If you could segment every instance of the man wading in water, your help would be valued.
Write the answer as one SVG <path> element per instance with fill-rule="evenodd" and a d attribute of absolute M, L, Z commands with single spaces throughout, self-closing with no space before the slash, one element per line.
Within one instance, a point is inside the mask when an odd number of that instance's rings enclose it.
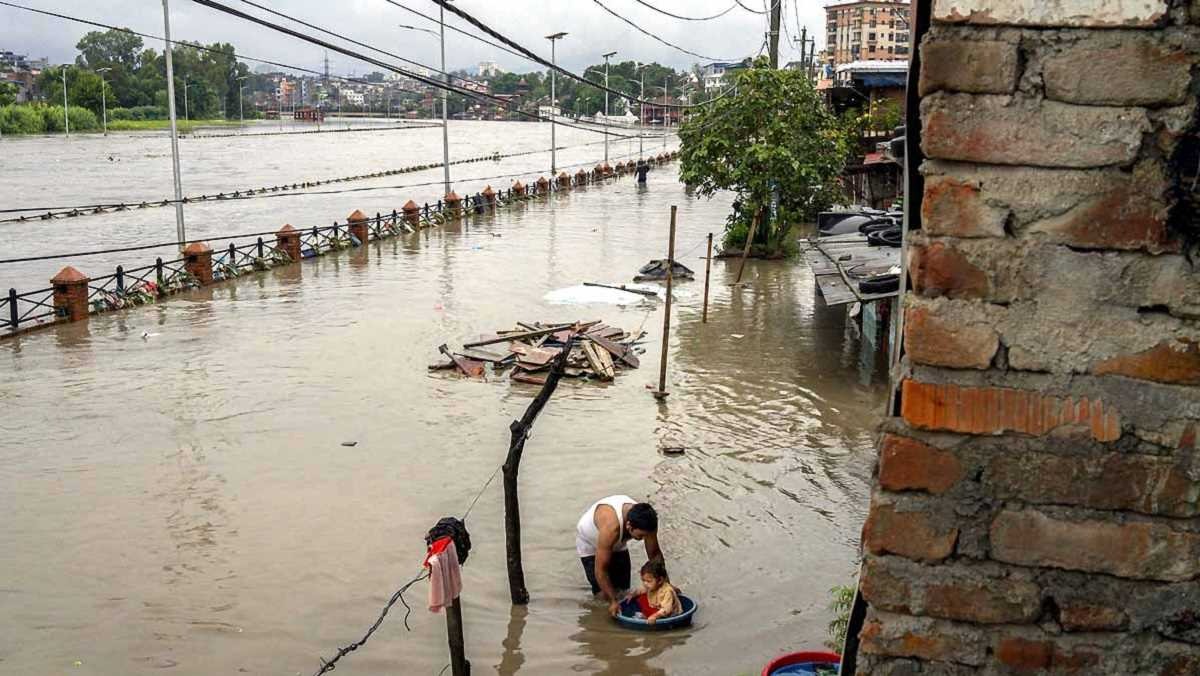
<path fill-rule="evenodd" d="M 577 550 L 593 594 L 602 593 L 609 604 L 609 612 L 615 617 L 619 612 L 619 592 L 630 588 L 631 574 L 631 563 L 627 547 L 628 539 L 633 539 L 644 542 L 647 558 L 652 560 L 664 558 L 657 539 L 658 518 L 655 510 L 647 503 L 639 503 L 627 496 L 615 495 L 600 500 L 587 509 L 577 523 Z"/>

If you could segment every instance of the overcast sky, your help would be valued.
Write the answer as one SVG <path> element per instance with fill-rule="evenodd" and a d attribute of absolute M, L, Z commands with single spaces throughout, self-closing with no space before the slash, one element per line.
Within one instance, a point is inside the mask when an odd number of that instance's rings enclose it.
<path fill-rule="evenodd" d="M 545 35 L 565 30 L 569 35 L 558 43 L 558 63 L 574 71 L 601 61 L 600 54 L 617 50 L 616 60 L 656 61 L 681 69 L 706 60 L 685 54 L 650 38 L 605 12 L 594 0 L 456 0 L 456 5 L 547 59 L 551 53 Z M 381 0 L 255 0 L 260 4 L 419 62 L 438 65 L 438 38 L 428 34 L 398 28 L 403 24 L 437 29 L 436 24 Z M 690 51 L 721 60 L 736 60 L 756 53 L 764 40 L 766 17 L 738 7 L 719 18 L 707 21 L 684 21 L 665 16 L 632 0 L 599 0 L 607 6 L 655 34 Z M 185 0 L 171 0 L 172 33 L 176 39 L 231 42 L 241 54 L 321 69 L 323 49 Z M 74 60 L 76 41 L 92 27 L 0 6 L 0 48 L 60 62 Z M 163 25 L 160 0 L 108 0 L 102 3 L 85 3 L 62 0 L 12 0 L 20 4 L 124 27 L 161 36 Z M 472 68 L 481 60 L 497 61 L 506 71 L 534 70 L 529 62 L 458 33 L 447 31 L 447 62 L 450 69 Z M 816 35 L 818 49 L 823 47 L 824 2 L 820 0 L 783 0 L 785 25 L 792 38 L 799 40 L 797 25 L 807 26 L 810 37 Z M 709 16 L 730 7 L 735 0 L 645 0 L 653 6 L 685 16 Z M 375 68 L 346 56 L 330 52 L 331 72 L 338 75 L 363 74 Z M 799 58 L 799 47 L 789 45 L 788 33 L 780 37 L 781 64 Z M 429 0 L 396 0 L 435 18 L 439 7 Z M 222 1 L 240 11 L 271 17 L 237 0 Z M 447 23 L 471 30 L 470 26 L 447 12 Z M 765 0 L 741 0 L 747 6 L 762 10 Z"/>

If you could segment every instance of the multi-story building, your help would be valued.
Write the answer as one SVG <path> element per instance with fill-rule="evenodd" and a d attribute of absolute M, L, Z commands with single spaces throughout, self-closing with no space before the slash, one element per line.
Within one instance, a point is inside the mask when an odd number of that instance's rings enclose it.
<path fill-rule="evenodd" d="M 909 60 L 910 8 L 908 0 L 841 0 L 826 5 L 827 41 L 827 65 L 834 70 L 838 65 L 861 61 L 888 60 Z"/>
<path fill-rule="evenodd" d="M 492 61 L 482 61 L 478 63 L 478 75 L 481 77 L 489 77 L 496 76 L 504 72 L 496 62 Z"/>

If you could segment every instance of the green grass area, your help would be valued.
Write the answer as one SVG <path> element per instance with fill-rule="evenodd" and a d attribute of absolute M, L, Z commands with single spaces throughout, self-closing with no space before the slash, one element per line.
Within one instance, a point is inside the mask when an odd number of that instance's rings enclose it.
<path fill-rule="evenodd" d="M 170 120 L 110 120 L 107 127 L 111 131 L 133 131 L 168 130 L 170 126 Z M 179 133 L 191 133 L 199 128 L 208 127 L 237 127 L 240 122 L 218 119 L 212 120 L 177 120 L 177 129 Z"/>

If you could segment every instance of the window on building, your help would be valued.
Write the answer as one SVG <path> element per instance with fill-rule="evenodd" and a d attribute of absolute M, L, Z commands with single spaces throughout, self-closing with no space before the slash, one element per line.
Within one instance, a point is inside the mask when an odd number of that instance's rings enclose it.
<path fill-rule="evenodd" d="M 904 45 L 899 45 L 895 47 L 895 54 L 905 55 L 909 54 L 909 50 L 908 46 Z"/>
<path fill-rule="evenodd" d="M 876 40 L 876 33 L 872 32 L 868 34 L 868 41 L 871 42 L 875 42 Z"/>

